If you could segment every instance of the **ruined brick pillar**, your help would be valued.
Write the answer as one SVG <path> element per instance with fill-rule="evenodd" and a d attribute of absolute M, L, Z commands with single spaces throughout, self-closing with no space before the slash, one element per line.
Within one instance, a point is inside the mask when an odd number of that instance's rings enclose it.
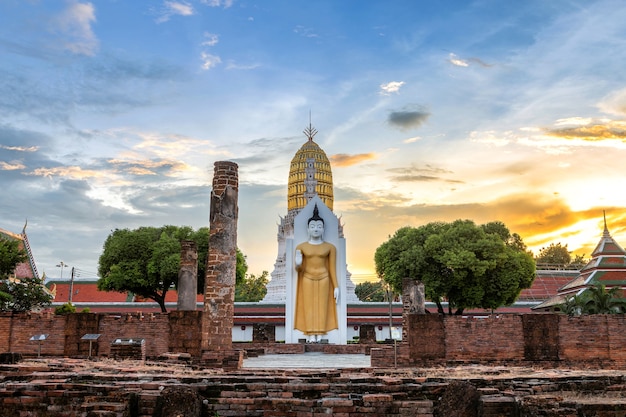
<path fill-rule="evenodd" d="M 203 359 L 206 363 L 226 367 L 224 361 L 232 362 L 232 335 L 236 273 L 237 230 L 238 208 L 238 167 L 236 163 L 225 161 L 217 161 L 214 166 L 214 175 L 210 206 L 210 230 L 209 249 L 205 282 L 204 303 L 204 311 L 202 321 L 202 339 Z"/>
<path fill-rule="evenodd" d="M 423 282 L 409 278 L 405 278 L 402 282 L 403 286 L 402 301 L 403 301 L 402 334 L 403 342 L 408 340 L 409 323 L 408 318 L 409 314 L 426 314 L 425 301 L 425 291 Z"/>
<path fill-rule="evenodd" d="M 191 240 L 183 240 L 181 243 L 181 253 L 180 266 L 178 278 L 178 291 L 177 310 L 182 311 L 192 311 L 196 310 L 197 279 L 198 261 L 197 246 L 195 242 Z"/>
<path fill-rule="evenodd" d="M 403 287 L 402 302 L 403 300 L 403 313 L 408 313 L 425 314 L 425 297 L 424 295 L 425 291 L 423 282 L 409 278 L 405 278 L 402 283 Z"/>

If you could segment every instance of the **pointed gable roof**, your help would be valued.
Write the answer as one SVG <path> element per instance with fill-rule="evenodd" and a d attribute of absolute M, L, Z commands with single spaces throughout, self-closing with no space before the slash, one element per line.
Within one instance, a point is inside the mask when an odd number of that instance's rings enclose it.
<path fill-rule="evenodd" d="M 563 303 L 569 297 L 580 293 L 586 289 L 592 287 L 602 284 L 608 289 L 615 287 L 621 288 L 623 294 L 626 289 L 626 251 L 611 237 L 607 225 L 605 216 L 603 233 L 599 242 L 591 255 L 591 259 L 580 271 L 579 275 L 571 281 L 559 289 L 557 295 L 532 308 L 534 310 L 549 309 Z"/>
<path fill-rule="evenodd" d="M 17 234 L 4 229 L 0 228 L 0 237 L 13 240 L 17 240 L 19 243 L 19 248 L 24 250 L 26 252 L 27 258 L 26 262 L 21 263 L 17 265 L 14 274 L 16 278 L 39 278 L 39 274 L 35 264 L 34 258 L 26 232 L 27 223 L 26 222 L 21 234 Z"/>

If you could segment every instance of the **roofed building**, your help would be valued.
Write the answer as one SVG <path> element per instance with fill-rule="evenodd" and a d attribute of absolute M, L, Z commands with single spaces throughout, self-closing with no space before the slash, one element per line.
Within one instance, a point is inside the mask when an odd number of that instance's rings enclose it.
<path fill-rule="evenodd" d="M 575 295 L 579 295 L 588 288 L 595 287 L 600 284 L 604 285 L 606 289 L 616 288 L 620 288 L 622 292 L 622 298 L 626 287 L 626 252 L 611 236 L 608 229 L 605 217 L 604 224 L 604 230 L 601 238 L 591 255 L 591 259 L 580 271 L 576 277 L 561 287 L 556 294 L 533 308 L 533 311 L 546 311 L 559 310 L 559 306 L 565 302 L 568 298 Z"/>

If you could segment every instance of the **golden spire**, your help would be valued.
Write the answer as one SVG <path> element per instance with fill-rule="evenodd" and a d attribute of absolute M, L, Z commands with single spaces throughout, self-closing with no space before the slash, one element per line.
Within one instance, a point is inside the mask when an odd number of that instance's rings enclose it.
<path fill-rule="evenodd" d="M 332 173 L 330 163 L 325 153 L 313 139 L 318 132 L 312 125 L 310 120 L 309 126 L 305 128 L 303 132 L 308 139 L 295 154 L 291 162 L 288 183 L 288 210 L 299 210 L 305 207 L 308 202 L 314 195 L 318 195 L 328 208 L 333 209 L 333 190 Z"/>
<path fill-rule="evenodd" d="M 311 112 L 310 110 L 309 125 L 303 132 L 307 137 L 309 141 L 313 141 L 314 136 L 319 132 L 314 128 L 312 127 L 311 118 Z"/>

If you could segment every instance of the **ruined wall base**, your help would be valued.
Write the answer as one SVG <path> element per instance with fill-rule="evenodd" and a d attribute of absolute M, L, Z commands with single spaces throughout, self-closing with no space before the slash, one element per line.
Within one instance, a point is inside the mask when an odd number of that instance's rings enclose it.
<path fill-rule="evenodd" d="M 563 373 L 547 372 L 543 375 L 529 368 L 516 375 L 508 368 L 485 370 L 485 375 L 467 373 L 442 377 L 442 370 L 431 369 L 313 370 L 243 370 L 230 372 L 205 370 L 195 370 L 191 367 L 144 364 L 134 361 L 122 361 L 118 363 L 68 360 L 47 363 L 43 361 L 16 365 L 5 365 L 0 368 L 0 417 L 28 416 L 63 417 L 77 416 L 136 417 L 173 416 L 198 417 L 215 415 L 237 417 L 359 416 L 426 417 L 458 415 L 482 417 L 590 416 L 623 417 L 626 409 L 626 377 L 616 372 Z"/>

